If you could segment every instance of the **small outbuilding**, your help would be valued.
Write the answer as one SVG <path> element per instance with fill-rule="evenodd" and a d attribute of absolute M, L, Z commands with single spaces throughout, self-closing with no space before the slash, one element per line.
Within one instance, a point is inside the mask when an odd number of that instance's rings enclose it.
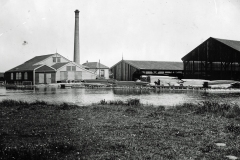
<path fill-rule="evenodd" d="M 145 61 L 127 60 L 122 60 L 110 68 L 110 72 L 113 74 L 113 78 L 120 81 L 134 81 L 138 79 L 140 79 L 141 76 L 146 75 L 158 75 L 175 76 L 181 78 L 182 78 L 183 72 L 183 63 L 181 62 L 177 62 L 157 61 Z"/>
<path fill-rule="evenodd" d="M 109 79 L 109 67 L 108 67 L 104 65 L 99 62 L 87 62 L 82 65 L 85 66 L 89 69 L 89 70 L 98 75 L 98 79 L 99 78 Z"/>

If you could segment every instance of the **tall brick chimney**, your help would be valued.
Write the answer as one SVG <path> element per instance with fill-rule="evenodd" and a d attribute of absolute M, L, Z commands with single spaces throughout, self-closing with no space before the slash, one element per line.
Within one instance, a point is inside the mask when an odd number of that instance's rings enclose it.
<path fill-rule="evenodd" d="M 79 65 L 80 63 L 80 53 L 79 38 L 79 12 L 80 12 L 79 10 L 75 10 L 75 23 L 74 38 L 74 62 L 78 63 Z"/>

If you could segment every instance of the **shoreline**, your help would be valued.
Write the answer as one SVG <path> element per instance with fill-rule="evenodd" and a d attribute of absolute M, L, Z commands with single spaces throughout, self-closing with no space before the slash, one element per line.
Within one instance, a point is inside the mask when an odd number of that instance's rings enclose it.
<path fill-rule="evenodd" d="M 132 90 L 140 90 L 159 91 L 167 91 L 165 90 L 174 91 L 195 91 L 213 93 L 221 93 L 232 92 L 237 93 L 235 92 L 240 92 L 240 88 L 222 88 L 224 87 L 210 88 L 199 87 L 189 86 L 111 86 L 93 85 L 95 84 L 91 85 L 90 84 L 86 86 L 81 83 L 58 83 L 54 84 L 49 84 L 31 85 L 8 85 L 2 86 L 10 89 L 24 89 L 28 90 L 29 89 L 42 88 L 46 88 L 50 87 L 60 89 L 82 88 L 85 89 L 113 89 Z M 61 87 L 62 84 L 65 87 Z M 65 86 L 66 84 L 66 88 Z"/>

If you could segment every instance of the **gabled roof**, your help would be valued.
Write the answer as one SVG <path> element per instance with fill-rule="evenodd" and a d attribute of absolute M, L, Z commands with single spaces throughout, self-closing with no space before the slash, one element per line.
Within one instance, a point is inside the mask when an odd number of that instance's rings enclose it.
<path fill-rule="evenodd" d="M 56 69 L 55 69 L 51 67 L 46 65 L 43 65 L 35 69 L 35 72 L 56 72 Z"/>
<path fill-rule="evenodd" d="M 192 59 L 194 56 L 195 58 L 197 57 L 192 55 L 194 55 L 194 52 L 200 52 L 196 50 L 198 50 L 198 48 L 203 48 L 204 45 L 208 43 L 206 42 L 216 42 L 219 44 L 214 43 L 214 45 L 218 45 L 223 44 L 221 45 L 227 46 L 232 49 L 237 50 L 235 51 L 240 52 L 240 41 L 232 40 L 221 39 L 217 38 L 209 37 L 209 38 L 200 44 L 188 53 L 183 57 L 181 59 L 184 61 L 188 59 Z M 202 60 L 204 61 L 206 57 L 204 56 L 202 56 L 204 51 L 200 54 L 199 53 L 200 59 L 198 58 L 197 60 Z M 214 60 L 220 61 L 219 57 L 214 57 Z M 213 49 L 219 51 L 221 50 L 217 47 L 216 47 Z"/>
<path fill-rule="evenodd" d="M 183 70 L 183 63 L 181 62 L 176 62 L 160 61 L 143 61 L 127 60 L 123 60 L 127 63 L 139 69 L 152 70 Z"/>
<path fill-rule="evenodd" d="M 38 67 L 42 65 L 34 65 L 34 64 L 44 60 L 45 59 L 53 55 L 54 54 L 50 54 L 48 55 L 37 56 L 29 60 L 22 64 L 7 71 L 7 72 L 12 71 L 29 71 L 33 70 Z"/>
<path fill-rule="evenodd" d="M 51 66 L 53 68 L 57 70 L 62 67 L 68 64 L 72 64 L 78 67 L 78 68 L 82 68 L 81 69 L 92 74 L 96 74 L 91 71 L 86 69 L 85 68 L 84 66 L 79 64 L 75 62 L 70 61 L 68 62 L 57 63 Z"/>
<path fill-rule="evenodd" d="M 51 66 L 51 67 L 56 69 L 56 70 L 60 68 L 69 63 L 70 62 L 63 62 L 61 63 L 57 63 Z"/>
<path fill-rule="evenodd" d="M 214 39 L 220 42 L 221 42 L 226 45 L 238 51 L 240 51 L 240 41 L 230 40 L 216 38 L 212 38 Z"/>
<path fill-rule="evenodd" d="M 99 64 L 99 62 L 86 62 L 88 63 L 84 63 L 83 65 L 88 67 L 90 69 L 95 69 L 99 68 L 103 69 L 107 69 L 110 68 L 100 63 L 100 67 Z"/>

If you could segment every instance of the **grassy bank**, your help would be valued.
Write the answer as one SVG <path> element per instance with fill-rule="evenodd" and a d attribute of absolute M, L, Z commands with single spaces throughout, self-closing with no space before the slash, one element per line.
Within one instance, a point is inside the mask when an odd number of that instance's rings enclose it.
<path fill-rule="evenodd" d="M 21 101 L 5 100 L 0 103 L 1 116 L 0 147 L 0 159 L 104 159 L 192 159 L 226 159 L 226 155 L 232 155 L 240 157 L 240 143 L 239 135 L 240 131 L 239 120 L 240 110 L 238 106 L 230 103 L 204 102 L 197 105 L 193 104 L 185 104 L 173 107 L 166 111 L 164 106 L 155 107 L 142 105 L 139 100 L 133 99 L 126 102 L 120 101 L 115 101 L 107 102 L 103 99 L 100 104 L 85 107 L 67 104 L 55 105 L 40 101 L 29 103 Z M 223 143 L 227 146 L 217 146 L 216 143 Z"/>

